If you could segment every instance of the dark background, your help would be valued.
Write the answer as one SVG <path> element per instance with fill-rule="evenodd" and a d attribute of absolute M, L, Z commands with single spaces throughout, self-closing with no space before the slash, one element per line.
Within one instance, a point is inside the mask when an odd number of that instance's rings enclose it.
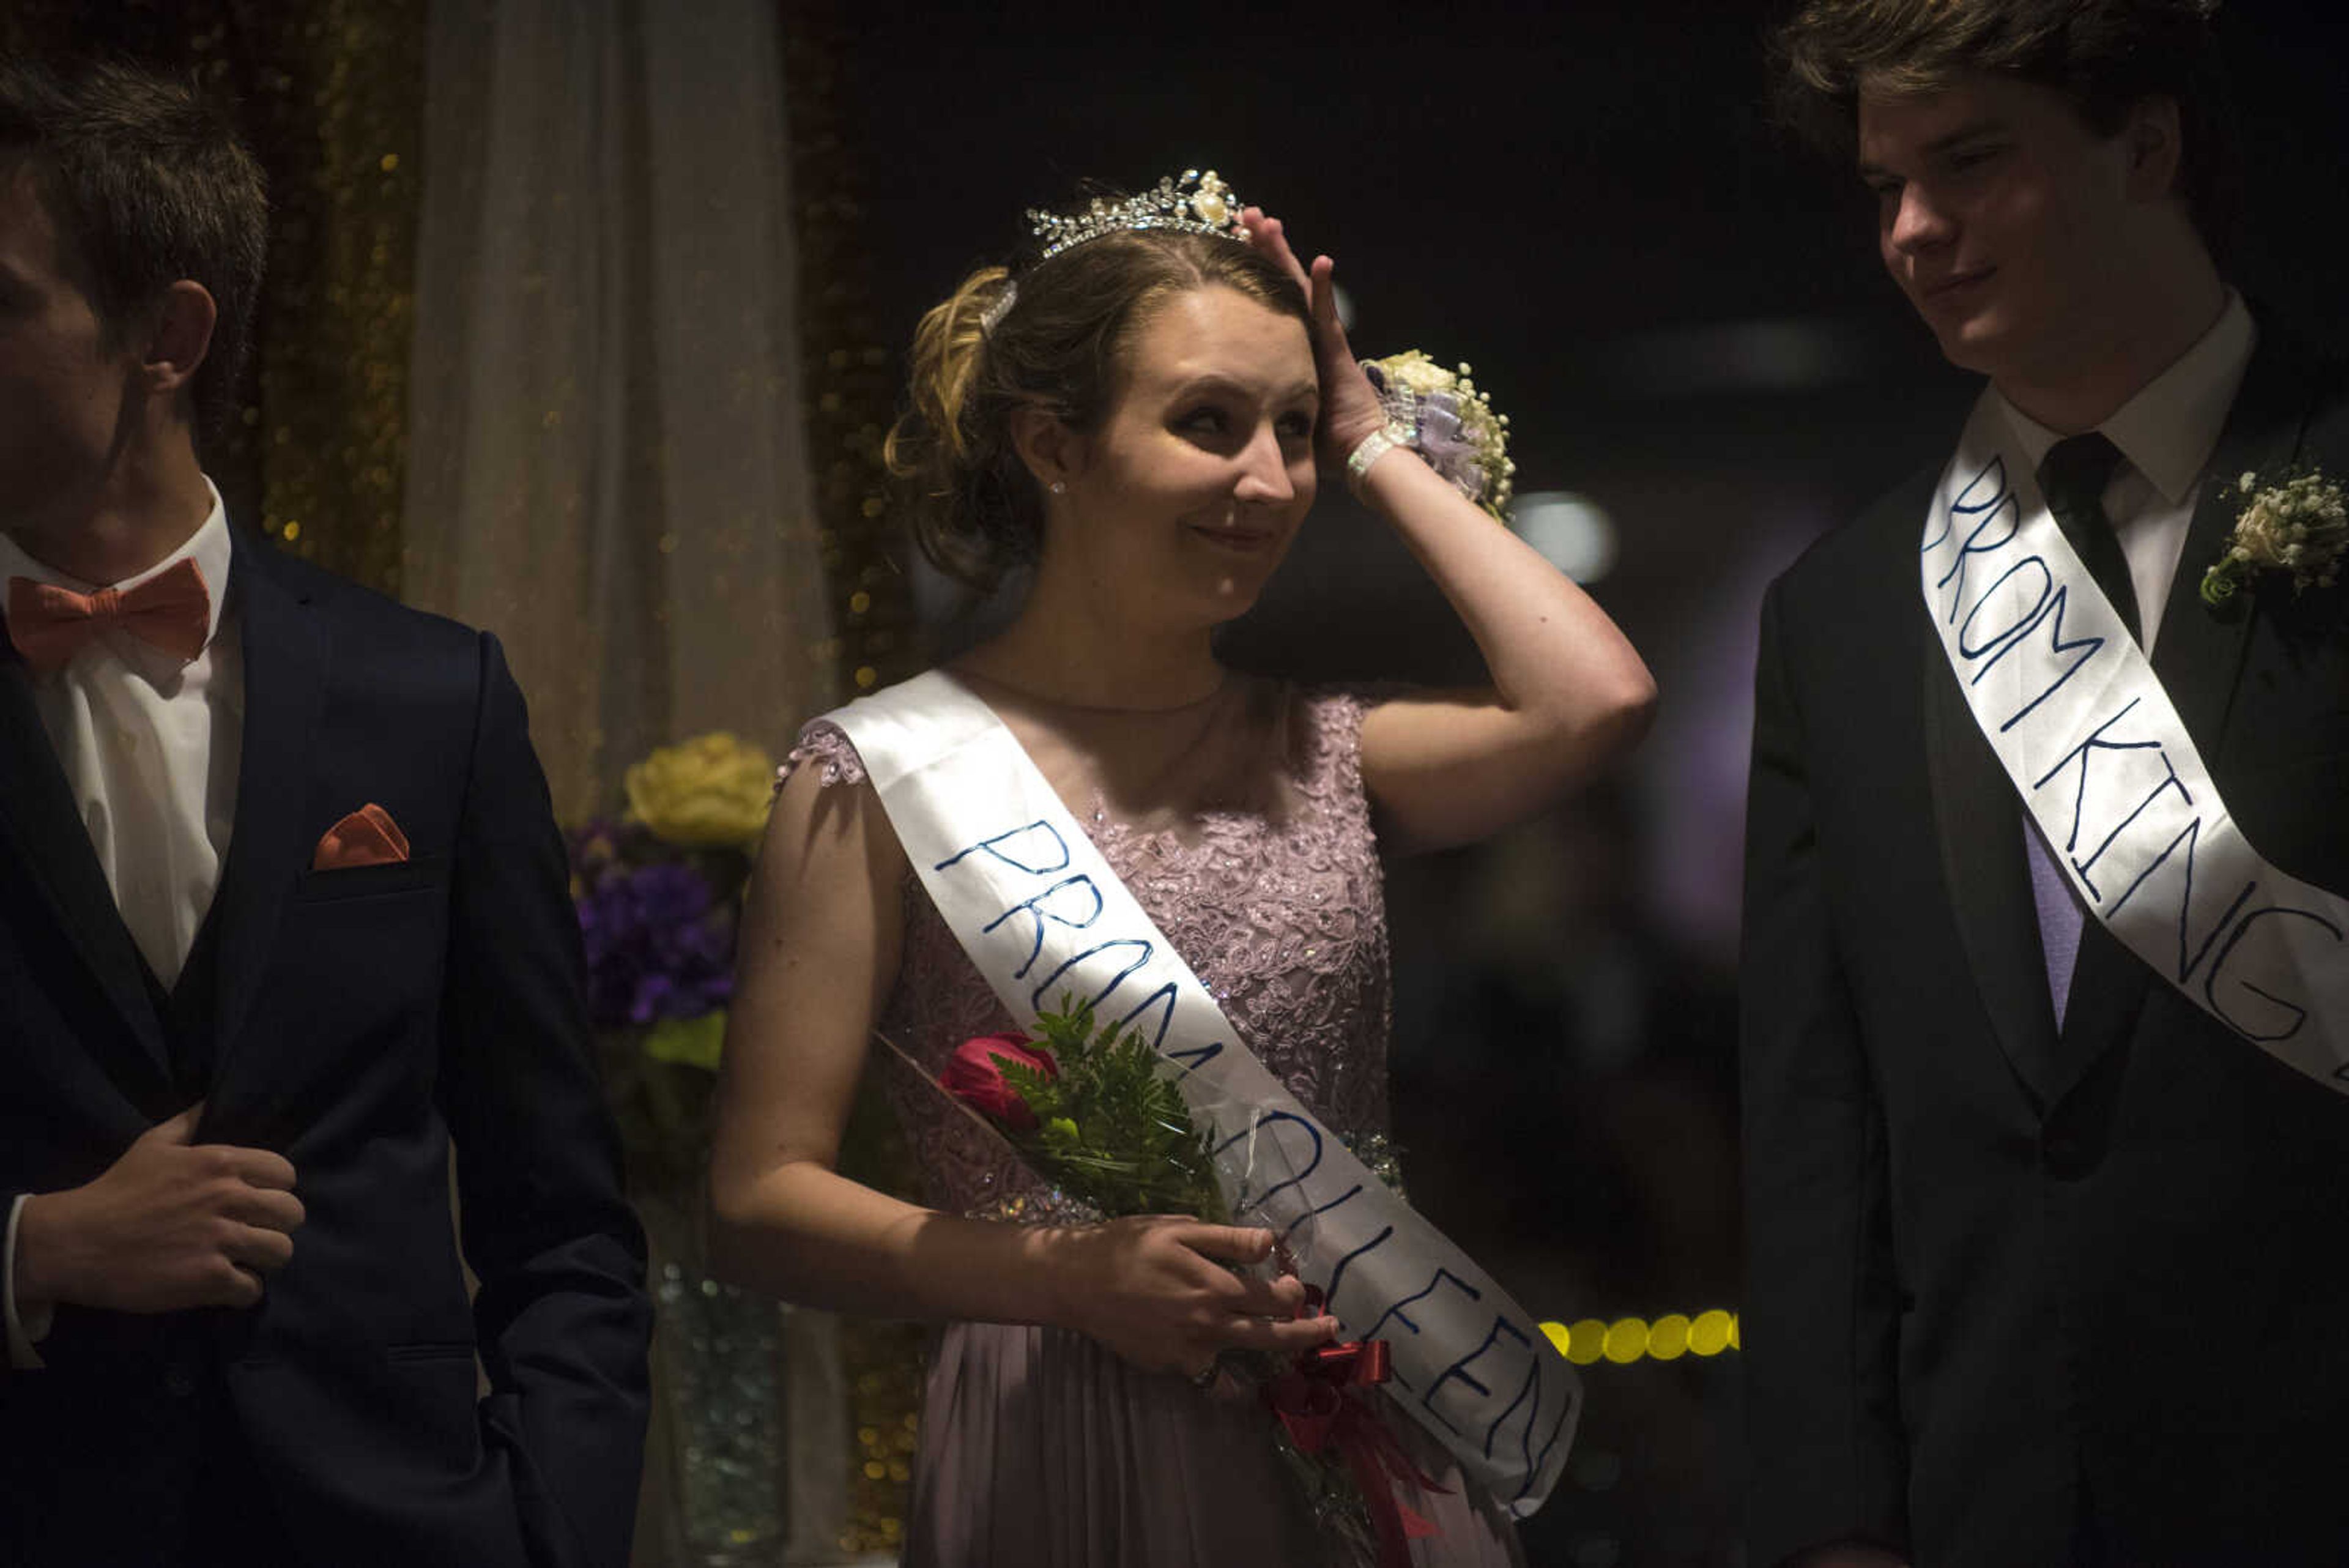
<path fill-rule="evenodd" d="M 1211 168 L 1338 262 L 1364 354 L 1414 347 L 1466 360 L 1513 424 L 1519 491 L 1573 490 L 1614 520 L 1620 556 L 1593 590 L 1645 653 L 1663 688 L 1659 727 L 1624 773 L 1497 845 L 1389 867 L 1397 974 L 1394 1116 L 1414 1199 L 1541 1317 L 1617 1319 L 1736 1304 L 1733 985 L 1738 867 L 1754 624 L 1763 586 L 1813 538 L 1920 465 L 1940 462 L 1978 384 L 1945 365 L 1875 258 L 1872 202 L 1850 171 L 1824 163 L 1767 124 L 1762 34 L 1777 7 L 1729 0 L 1570 5 L 859 7 L 844 27 L 843 133 L 866 168 L 874 311 L 892 347 L 970 267 L 1010 257 L 1028 205 L 1063 205 L 1087 179 L 1134 189 L 1187 167 Z M 1536 1564 L 1734 1563 L 1739 1465 L 1737 1356 L 1587 1366 L 1589 1413 L 1568 1480 L 1525 1532 Z M 2349 96 L 2329 5 L 2233 0 L 2220 18 L 2249 158 L 2249 235 L 2230 272 L 2262 322 L 2340 348 Z M 1475 672 L 1474 648 L 1385 529 L 1329 484 L 1299 546 L 1260 607 L 1226 639 L 1237 662 L 1311 675 L 1444 680 Z"/>

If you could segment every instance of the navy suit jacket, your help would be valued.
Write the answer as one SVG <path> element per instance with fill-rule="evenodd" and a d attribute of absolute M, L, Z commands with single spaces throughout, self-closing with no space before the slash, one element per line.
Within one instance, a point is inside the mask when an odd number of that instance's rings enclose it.
<path fill-rule="evenodd" d="M 308 1219 L 257 1308 L 139 1315 L 61 1307 L 37 1371 L 0 1372 L 0 1561 L 45 1564 L 172 1562 L 209 1459 L 235 1447 L 285 1555 L 319 1563 L 580 1565 L 625 1563 L 640 1467 L 649 1324 L 641 1231 L 622 1197 L 617 1150 L 594 1073 L 566 863 L 517 690 L 493 638 L 397 605 L 237 535 L 230 587 L 243 642 L 246 706 L 236 816 L 209 929 L 211 1072 L 199 1142 L 270 1147 L 290 1159 Z M 0 1198 L 88 1182 L 150 1127 L 186 1107 L 150 979 L 121 920 L 35 710 L 26 670 L 0 638 Z M 337 820 L 370 801 L 385 807 L 410 840 L 407 864 L 313 871 L 315 846 Z M 470 1305 L 446 1180 L 454 1141 L 465 1260 L 481 1282 Z M 477 1351 L 492 1392 L 477 1397 Z"/>
<path fill-rule="evenodd" d="M 1743 1328 L 1750 1428 L 1750 1558 L 1759 1568 L 1836 1538 L 1875 1539 L 1935 1568 L 2075 1563 L 2313 1564 L 2349 1562 L 2349 1490 L 2339 1483 L 2340 1431 L 2348 1416 L 2349 1100 L 2279 1064 L 2202 1012 L 2090 920 L 2060 1034 L 2047 992 L 2015 791 L 1970 715 L 1920 601 L 1918 554 L 1938 465 L 1816 545 L 1771 588 L 1764 613 L 1749 812 L 1743 992 L 1749 1276 Z M 2349 585 L 2297 595 L 2272 576 L 2225 614 L 2197 597 L 2240 505 L 2220 481 L 2312 463 L 2349 475 L 2349 407 L 2339 374 L 2271 336 L 2258 349 L 2210 464 L 2151 660 L 2246 838 L 2273 866 L 2340 894 L 2349 885 Z"/>

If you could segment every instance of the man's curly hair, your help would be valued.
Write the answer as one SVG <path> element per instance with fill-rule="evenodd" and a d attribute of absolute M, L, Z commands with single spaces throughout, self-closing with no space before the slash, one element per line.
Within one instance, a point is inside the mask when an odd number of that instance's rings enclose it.
<path fill-rule="evenodd" d="M 2183 146 L 2178 189 L 2205 243 L 2215 254 L 2227 247 L 2240 217 L 2242 183 L 2236 134 L 2212 28 L 2219 0 L 1802 0 L 1770 36 L 1774 104 L 1778 120 L 1824 152 L 1847 159 L 1855 148 L 1857 109 L 1862 88 L 1899 96 L 1932 94 L 1975 72 L 2009 77 L 2054 90 L 2100 136 L 2117 131 L 2132 108 L 2148 98 L 2168 97 L 2178 105 Z"/>

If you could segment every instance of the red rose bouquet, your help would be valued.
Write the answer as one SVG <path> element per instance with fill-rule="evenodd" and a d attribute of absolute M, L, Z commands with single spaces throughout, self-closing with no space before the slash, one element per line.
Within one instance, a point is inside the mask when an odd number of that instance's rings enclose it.
<path fill-rule="evenodd" d="M 946 1092 L 985 1117 L 1040 1174 L 1103 1218 L 1161 1213 L 1188 1214 L 1213 1223 L 1229 1222 L 1210 1144 L 1140 1030 L 1096 1029 L 1091 1011 L 1063 1001 L 1064 1012 L 1039 1013 L 1040 1041 L 1014 1034 L 977 1037 L 959 1046 L 937 1079 Z"/>
<path fill-rule="evenodd" d="M 1058 1064 L 1049 1051 L 1031 1049 L 1026 1036 L 1009 1033 L 972 1038 L 959 1046 L 938 1079 L 948 1093 L 1006 1127 L 1022 1133 L 1033 1133 L 1039 1125 L 1033 1111 L 1007 1080 L 1001 1068 L 1006 1064 L 1022 1067 L 1049 1080 L 1058 1077 Z"/>
<path fill-rule="evenodd" d="M 1216 1225 L 1231 1222 L 1212 1137 L 1194 1118 L 1162 1059 L 1139 1031 L 1095 1026 L 1091 1011 L 1063 999 L 1063 1012 L 1038 1014 L 1039 1040 L 1016 1033 L 966 1040 L 937 1076 L 938 1086 L 983 1118 L 1066 1197 L 1106 1219 L 1142 1214 L 1187 1214 Z M 1278 1423 L 1278 1448 L 1330 1544 L 1333 1563 L 1401 1568 L 1408 1561 L 1405 1541 L 1434 1531 L 1397 1496 L 1397 1483 L 1406 1480 L 1431 1488 L 1374 1412 L 1371 1390 L 1387 1377 L 1383 1342 L 1322 1346 L 1294 1357 L 1226 1351 L 1223 1369 L 1254 1386 Z M 1316 1291 L 1304 1310 L 1320 1311 Z"/>

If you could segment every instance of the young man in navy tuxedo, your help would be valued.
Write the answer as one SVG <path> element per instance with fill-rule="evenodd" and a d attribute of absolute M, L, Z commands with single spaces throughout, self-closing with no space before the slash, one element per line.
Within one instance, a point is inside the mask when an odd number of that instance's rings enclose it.
<path fill-rule="evenodd" d="M 1743 1037 L 1749 1283 L 1743 1329 L 1751 1442 L 1749 1560 L 1767 1564 L 2311 1564 L 2349 1562 L 2349 1490 L 2340 1480 L 2349 1321 L 2349 1104 L 2336 1080 L 2265 1050 L 2305 1025 L 2233 978 L 2234 945 L 2204 940 L 2200 917 L 2134 948 L 2106 926 L 2140 885 L 2115 867 L 2147 857 L 2145 908 L 2163 908 L 2224 810 L 2270 867 L 2335 897 L 2349 890 L 2349 610 L 2344 592 L 2271 570 L 2222 607 L 2198 593 L 2245 504 L 2238 475 L 2349 474 L 2349 410 L 2341 377 L 2228 287 L 2215 256 L 2232 172 L 2205 3 L 2195 0 L 1808 0 L 1778 36 L 1788 90 L 1874 192 L 1881 259 L 1951 361 L 1989 382 L 1966 433 L 1853 524 L 1823 539 L 1771 587 L 1763 615 L 1748 826 Z M 2184 805 L 2172 786 L 2051 837 L 2027 810 L 2061 812 L 2126 763 L 2118 749 L 2017 774 L 1996 748 L 2030 711 L 1986 707 L 1999 653 L 2023 664 L 2067 634 L 2049 618 L 1970 666 L 1956 596 L 1993 591 L 1998 567 L 1926 584 L 1931 518 L 1976 544 L 2030 532 L 2067 583 L 2074 656 L 2136 683 L 2096 688 L 2094 712 L 2143 697 L 2120 735 L 2199 756 L 2211 787 Z M 2132 828 L 2190 804 L 2203 833 L 2137 843 Z M 1996 472 L 2017 504 L 1966 514 L 1968 475 Z M 2109 648 L 2078 628 L 2109 607 Z"/>
<path fill-rule="evenodd" d="M 516 689 L 493 639 L 396 605 L 284 556 L 230 524 L 197 454 L 231 394 L 262 269 L 265 208 L 260 171 L 222 119 L 185 88 L 123 67 L 0 67 L 0 1179 L 6 1355 L 0 1363 L 0 1560 L 14 1564 L 620 1564 L 626 1557 L 647 1406 L 643 1251 L 592 1069 L 564 857 Z M 470 1303 L 446 1184 L 452 1143 L 474 1299 Z"/>

